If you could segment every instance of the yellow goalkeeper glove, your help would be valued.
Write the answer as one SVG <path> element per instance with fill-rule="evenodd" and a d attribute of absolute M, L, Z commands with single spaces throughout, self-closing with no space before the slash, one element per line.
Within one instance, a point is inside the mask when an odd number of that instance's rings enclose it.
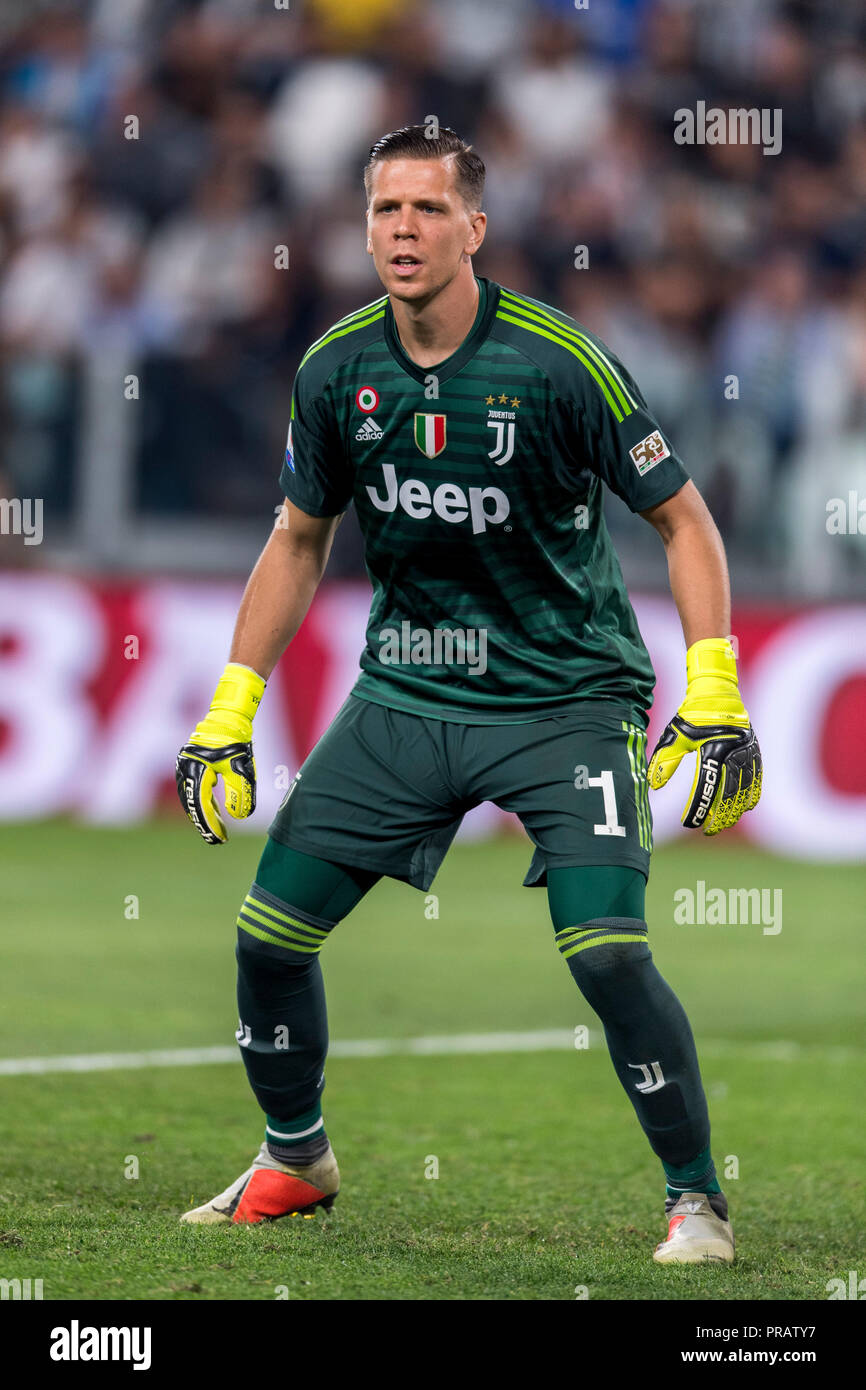
<path fill-rule="evenodd" d="M 176 777 L 179 799 L 189 818 L 208 844 L 226 843 L 227 833 L 214 797 L 217 776 L 223 776 L 226 810 L 234 819 L 244 819 L 254 811 L 256 800 L 256 773 L 252 747 L 252 721 L 267 683 L 251 667 L 229 662 L 218 683 L 208 715 L 198 724 L 176 759 Z"/>
<path fill-rule="evenodd" d="M 735 655 L 729 638 L 697 640 L 687 651 L 687 694 L 657 743 L 648 768 L 648 783 L 653 790 L 665 786 L 687 752 L 697 752 L 692 789 L 681 820 L 684 827 L 702 829 L 708 836 L 734 825 L 744 813 L 757 805 L 761 795 L 762 761 L 759 745 L 739 693 Z"/>

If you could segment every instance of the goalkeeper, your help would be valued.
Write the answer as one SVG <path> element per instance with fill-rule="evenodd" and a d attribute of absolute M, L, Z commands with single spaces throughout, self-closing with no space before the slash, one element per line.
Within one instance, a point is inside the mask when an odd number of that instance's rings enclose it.
<path fill-rule="evenodd" d="M 343 318 L 309 348 L 295 378 L 280 518 L 246 586 L 229 657 L 210 710 L 177 758 L 180 801 L 206 842 L 215 846 L 227 837 L 213 793 L 222 776 L 229 816 L 246 817 L 256 805 L 252 722 L 271 672 L 303 620 L 323 575 L 339 517 L 355 502 L 374 594 L 359 678 L 334 721 L 304 763 L 276 815 L 237 925 L 239 1041 L 249 1080 L 266 1120 L 265 1139 L 251 1167 L 223 1192 L 183 1216 L 186 1222 L 257 1222 L 333 1203 L 340 1179 L 321 1110 L 328 1036 L 320 953 L 334 928 L 385 874 L 427 891 L 467 809 L 486 800 L 518 815 L 536 849 L 523 883 L 546 888 L 557 946 L 579 989 L 602 1021 L 615 1072 L 663 1169 L 668 1235 L 653 1251 L 658 1262 L 733 1261 L 735 1240 L 711 1155 L 709 1119 L 693 1036 L 684 1009 L 653 963 L 644 906 L 652 843 L 648 788 L 664 786 L 688 752 L 696 762 L 682 823 L 709 836 L 733 825 L 760 797 L 761 755 L 737 686 L 725 551 L 706 506 L 627 371 L 600 340 L 562 312 L 475 274 L 472 259 L 484 240 L 483 162 L 453 131 L 407 127 L 378 141 L 365 168 L 367 245 L 386 294 Z M 659 531 L 685 639 L 685 695 L 646 766 L 646 733 L 655 677 L 602 515 L 605 485 Z"/>

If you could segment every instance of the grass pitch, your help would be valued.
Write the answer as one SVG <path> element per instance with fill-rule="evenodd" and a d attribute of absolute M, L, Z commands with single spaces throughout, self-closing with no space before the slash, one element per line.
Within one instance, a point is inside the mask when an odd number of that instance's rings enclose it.
<path fill-rule="evenodd" d="M 240 1064 L 0 1078 L 0 1278 L 43 1278 L 45 1299 L 270 1300 L 275 1299 L 572 1300 L 585 1288 L 590 1299 L 827 1299 L 826 1282 L 866 1268 L 861 1108 L 866 1069 L 862 903 L 866 897 L 866 866 L 818 867 L 771 858 L 732 839 L 669 846 L 654 856 L 648 899 L 650 942 L 658 966 L 683 1000 L 695 1030 L 713 1123 L 713 1151 L 731 1207 L 739 1252 L 734 1268 L 657 1268 L 650 1253 L 664 1233 L 662 1176 L 603 1048 L 487 1055 L 331 1058 L 324 1111 L 344 1183 L 333 1213 L 245 1228 L 181 1228 L 177 1215 L 227 1185 L 249 1162 L 261 1139 L 261 1121 Z M 7 903 L 0 1057 L 27 1057 L 229 1044 L 234 1035 L 234 918 L 256 866 L 260 842 L 236 835 L 226 849 L 205 848 L 183 822 L 126 831 L 93 830 L 60 823 L 4 830 L 1 869 Z M 384 880 L 336 930 L 323 953 L 332 1040 L 599 1027 L 554 948 L 544 892 L 519 887 L 532 849 L 525 840 L 453 847 L 436 882 L 439 917 L 425 916 L 425 895 Z M 782 889 L 783 931 L 765 935 L 760 925 L 676 926 L 673 893 L 700 880 L 712 886 Z"/>

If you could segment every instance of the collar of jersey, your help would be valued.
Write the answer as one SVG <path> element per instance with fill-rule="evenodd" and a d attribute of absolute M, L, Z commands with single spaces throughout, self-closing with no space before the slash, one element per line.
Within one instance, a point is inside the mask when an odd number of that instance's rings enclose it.
<path fill-rule="evenodd" d="M 442 382 L 446 381 L 456 375 L 473 356 L 490 331 L 496 312 L 499 296 L 499 287 L 485 278 L 475 276 L 479 289 L 479 301 L 475 320 L 471 330 L 458 349 L 441 363 L 428 367 L 423 367 L 413 361 L 406 353 L 399 339 L 394 322 L 390 299 L 386 307 L 384 323 L 384 336 L 391 355 L 402 369 L 423 385 L 432 373 Z"/>

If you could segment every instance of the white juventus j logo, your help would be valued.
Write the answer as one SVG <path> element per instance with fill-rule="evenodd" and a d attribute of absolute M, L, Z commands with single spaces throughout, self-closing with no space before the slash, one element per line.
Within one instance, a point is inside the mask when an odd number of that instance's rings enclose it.
<path fill-rule="evenodd" d="M 627 1064 L 631 1068 L 642 1070 L 644 1078 L 642 1082 L 636 1084 L 636 1089 L 643 1093 L 653 1092 L 661 1088 L 666 1084 L 659 1061 L 651 1063 L 652 1076 L 648 1064 Z"/>
<path fill-rule="evenodd" d="M 488 452 L 488 457 L 498 466 L 503 465 L 511 459 L 514 448 L 515 426 L 514 422 L 495 421 L 487 420 L 487 427 L 497 430 L 497 438 L 493 449 Z"/>

